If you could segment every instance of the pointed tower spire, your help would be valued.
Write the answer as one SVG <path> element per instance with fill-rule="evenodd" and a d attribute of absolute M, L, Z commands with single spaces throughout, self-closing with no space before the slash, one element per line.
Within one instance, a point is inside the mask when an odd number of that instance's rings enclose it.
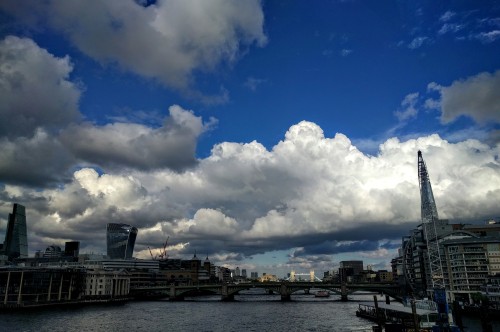
<path fill-rule="evenodd" d="M 445 283 L 441 259 L 440 255 L 439 240 L 436 225 L 439 219 L 430 181 L 426 165 L 423 159 L 421 151 L 418 151 L 418 171 L 421 202 L 421 215 L 422 225 L 427 246 L 428 261 L 429 263 L 427 275 L 428 285 L 435 289 L 445 289 Z"/>
<path fill-rule="evenodd" d="M 418 151 L 418 170 L 419 182 L 421 201 L 421 218 L 423 223 L 427 222 L 431 222 L 438 219 L 438 215 L 436 206 L 431 185 L 426 165 L 423 159 L 421 151 Z"/>

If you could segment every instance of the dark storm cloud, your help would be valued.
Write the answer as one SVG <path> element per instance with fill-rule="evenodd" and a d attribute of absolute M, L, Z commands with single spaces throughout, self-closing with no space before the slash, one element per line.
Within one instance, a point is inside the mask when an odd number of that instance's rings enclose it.
<path fill-rule="evenodd" d="M 21 137 L 11 139 L 5 138 L 0 138 L 0 182 L 11 184 L 25 185 L 39 187 L 43 187 L 47 185 L 54 186 L 63 182 L 68 182 L 71 178 L 71 168 L 74 164 L 76 160 L 61 144 L 58 140 L 48 134 L 44 130 L 40 129 L 31 138 Z"/>
<path fill-rule="evenodd" d="M 369 251 L 378 249 L 379 245 L 377 241 L 370 241 L 364 240 L 362 241 L 356 241 L 344 243 L 336 241 L 328 242 L 324 242 L 320 244 L 307 246 L 303 248 L 298 249 L 294 252 L 294 256 L 303 256 L 325 254 L 336 254 L 348 252 Z"/>
<path fill-rule="evenodd" d="M 0 42 L 0 101 L 0 135 L 10 139 L 18 137 L 32 137 L 39 128 L 47 130 L 55 130 L 79 119 L 78 103 L 81 92 L 81 88 L 69 80 L 69 76 L 73 69 L 69 57 L 59 58 L 38 47 L 31 39 L 8 36 Z"/>
<path fill-rule="evenodd" d="M 68 56 L 60 58 L 51 54 L 30 39 L 8 36 L 0 42 L 0 119 L 0 182 L 11 184 L 43 187 L 68 182 L 71 178 L 71 173 L 81 165 L 91 165 L 104 169 L 135 168 L 143 170 L 162 168 L 169 168 L 180 171 L 196 164 L 195 152 L 199 136 L 216 123 L 215 118 L 204 124 L 200 118 L 178 106 L 170 106 L 170 116 L 165 117 L 161 128 L 153 128 L 146 125 L 127 122 L 119 122 L 98 126 L 88 123 L 79 123 L 82 117 L 78 109 L 78 103 L 83 89 L 69 79 L 73 68 Z"/>

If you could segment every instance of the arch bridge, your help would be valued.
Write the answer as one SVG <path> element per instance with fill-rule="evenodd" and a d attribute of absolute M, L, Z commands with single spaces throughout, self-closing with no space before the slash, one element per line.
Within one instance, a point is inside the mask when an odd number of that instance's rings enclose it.
<path fill-rule="evenodd" d="M 168 296 L 170 300 L 182 300 L 188 296 L 195 296 L 205 294 L 221 295 L 221 300 L 226 301 L 234 300 L 234 296 L 241 291 L 253 288 L 261 288 L 271 293 L 281 294 L 281 301 L 289 301 L 293 293 L 300 291 L 308 291 L 312 288 L 327 290 L 341 296 L 342 301 L 348 301 L 348 295 L 358 291 L 368 291 L 386 294 L 392 297 L 398 301 L 402 301 L 403 291 L 398 285 L 383 283 L 357 284 L 323 283 L 317 282 L 286 282 L 247 283 L 235 284 L 193 285 L 183 286 L 168 285 L 132 288 L 130 294 L 135 297 L 155 297 L 159 298 Z"/>

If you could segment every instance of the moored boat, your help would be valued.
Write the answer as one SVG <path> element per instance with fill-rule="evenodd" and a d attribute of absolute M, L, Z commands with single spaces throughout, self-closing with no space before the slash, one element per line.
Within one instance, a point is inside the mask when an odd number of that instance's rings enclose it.
<path fill-rule="evenodd" d="M 427 301 L 423 301 L 416 306 L 414 314 L 411 307 L 390 304 L 378 303 L 378 310 L 375 305 L 370 303 L 363 303 L 359 304 L 359 308 L 356 312 L 356 316 L 368 319 L 383 325 L 392 324 L 400 326 L 403 329 L 400 331 L 405 331 L 409 328 L 414 328 L 416 322 L 420 331 L 431 331 L 436 324 L 438 318 L 438 314 L 435 305 L 430 305 Z M 450 326 L 451 331 L 459 331 L 456 326 Z"/>

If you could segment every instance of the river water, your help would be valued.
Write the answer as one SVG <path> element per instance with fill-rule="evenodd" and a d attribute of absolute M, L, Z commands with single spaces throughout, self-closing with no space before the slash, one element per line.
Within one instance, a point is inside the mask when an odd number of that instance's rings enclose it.
<path fill-rule="evenodd" d="M 72 331 L 189 331 L 206 332 L 213 331 L 284 331 L 288 332 L 295 331 L 372 331 L 373 322 L 354 316 L 359 301 L 368 301 L 374 298 L 369 295 L 358 295 L 350 297 L 350 302 L 340 302 L 338 296 L 333 295 L 328 298 L 315 298 L 314 295 L 294 294 L 291 302 L 281 302 L 279 295 L 266 295 L 253 290 L 244 295 L 237 295 L 234 302 L 221 302 L 219 296 L 198 297 L 188 298 L 184 301 L 176 302 L 166 301 L 150 301 L 130 302 L 123 305 L 101 305 L 62 309 L 46 309 L 22 313 L 0 313 L 0 331 L 42 332 L 47 331 L 61 332 Z M 481 331 L 480 321 L 464 319 L 464 323 L 469 326 L 466 331 Z M 494 331 L 500 331 L 500 324 L 494 326 Z"/>

